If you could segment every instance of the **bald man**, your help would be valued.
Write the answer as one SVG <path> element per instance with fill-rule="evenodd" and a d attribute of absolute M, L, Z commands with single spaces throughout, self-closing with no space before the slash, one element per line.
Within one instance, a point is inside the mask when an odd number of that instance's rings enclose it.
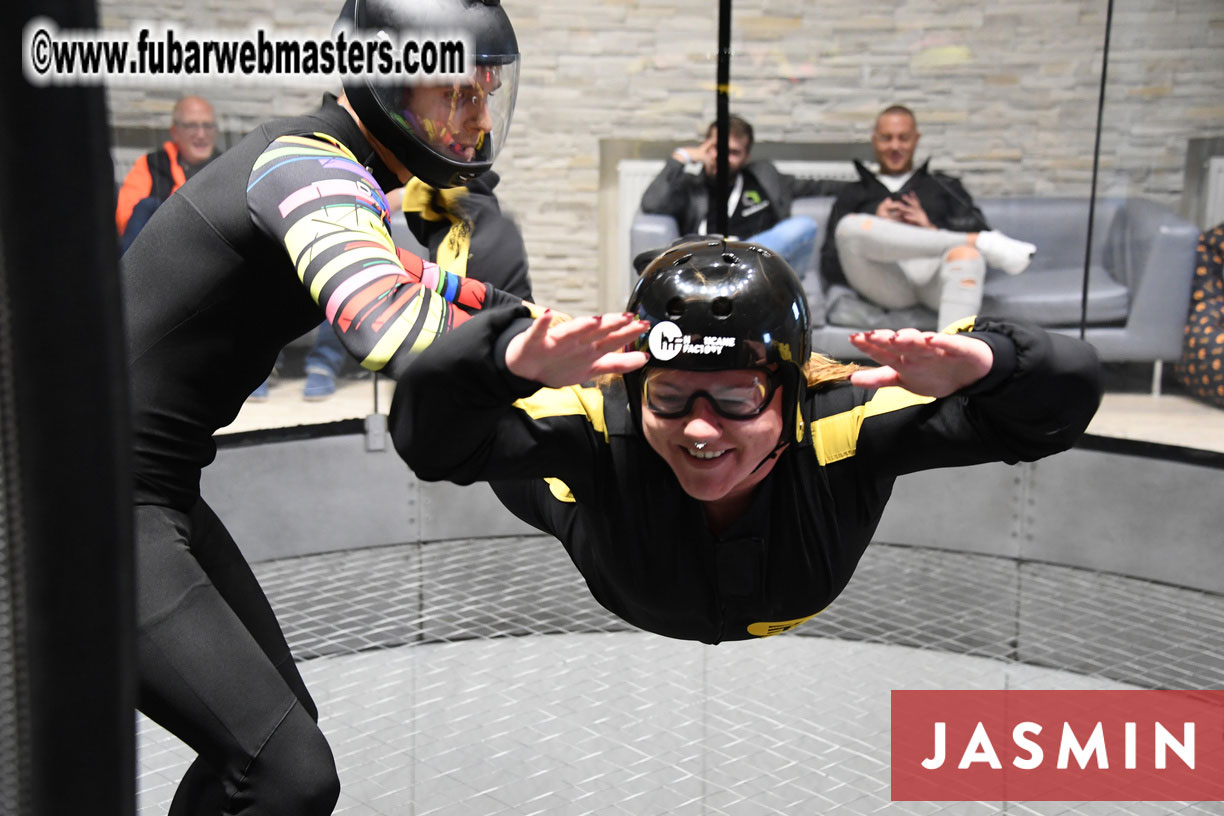
<path fill-rule="evenodd" d="M 173 109 L 169 140 L 159 148 L 141 157 L 127 175 L 119 192 L 116 210 L 116 226 L 121 239 L 121 247 L 124 252 L 145 223 L 160 204 L 217 155 L 216 146 L 217 127 L 213 106 L 200 96 L 186 96 L 178 100 Z"/>
<path fill-rule="evenodd" d="M 842 188 L 832 208 L 819 267 L 826 286 L 847 285 L 864 299 L 885 310 L 905 310 L 921 305 L 937 312 L 935 328 L 943 328 L 979 312 L 987 264 L 1012 275 L 1024 272 L 1037 248 L 1031 243 L 1015 240 L 992 228 L 958 179 L 929 169 L 929 161 L 915 168 L 914 158 L 920 137 L 914 112 L 903 105 L 893 105 L 878 114 L 872 133 L 872 143 L 879 167 L 875 173 L 856 160 L 859 180 Z M 839 297 L 830 296 L 830 319 L 834 323 Z M 907 314 L 905 326 L 914 318 Z"/>

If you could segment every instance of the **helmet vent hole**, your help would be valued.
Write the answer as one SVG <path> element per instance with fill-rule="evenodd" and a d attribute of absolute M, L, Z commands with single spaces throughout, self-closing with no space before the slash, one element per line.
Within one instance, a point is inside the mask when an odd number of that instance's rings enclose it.
<path fill-rule="evenodd" d="M 739 260 L 737 256 L 729 252 L 722 255 L 722 259 L 727 263 L 733 265 L 737 264 Z"/>
<path fill-rule="evenodd" d="M 733 304 L 732 300 L 726 297 L 717 297 L 711 303 L 711 311 L 713 315 L 720 318 L 729 317 L 733 310 Z"/>
<path fill-rule="evenodd" d="M 670 299 L 666 305 L 666 312 L 669 317 L 674 318 L 679 318 L 684 314 L 686 306 L 684 299 L 678 296 Z"/>
<path fill-rule="evenodd" d="M 687 253 L 675 260 L 673 263 L 674 266 L 679 266 L 684 264 L 690 261 L 693 257 L 692 253 Z"/>

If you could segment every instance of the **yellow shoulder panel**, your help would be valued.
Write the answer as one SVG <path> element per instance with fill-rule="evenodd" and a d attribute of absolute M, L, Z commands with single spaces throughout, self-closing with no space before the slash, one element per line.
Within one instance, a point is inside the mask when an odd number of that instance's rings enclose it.
<path fill-rule="evenodd" d="M 867 403 L 843 412 L 818 419 L 812 424 L 812 441 L 820 464 L 825 465 L 854 456 L 857 449 L 857 442 L 862 423 L 866 418 L 933 401 L 933 397 L 916 395 L 900 387 L 881 388 Z"/>
<path fill-rule="evenodd" d="M 604 418 L 602 393 L 598 388 L 572 386 L 558 389 L 544 388 L 530 396 L 516 401 L 514 405 L 533 419 L 564 416 L 585 416 L 593 428 L 608 440 L 608 435 Z"/>

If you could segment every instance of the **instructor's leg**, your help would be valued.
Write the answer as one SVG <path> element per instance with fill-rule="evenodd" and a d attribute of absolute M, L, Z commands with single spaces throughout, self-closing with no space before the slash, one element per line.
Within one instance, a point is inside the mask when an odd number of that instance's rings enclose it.
<path fill-rule="evenodd" d="M 199 753 L 173 806 L 173 814 L 280 814 L 301 816 L 330 814 L 338 797 L 339 784 L 331 751 L 315 722 L 316 713 L 267 601 L 231 537 L 202 500 L 190 514 L 155 506 L 136 507 L 138 606 L 137 642 L 141 709 Z"/>

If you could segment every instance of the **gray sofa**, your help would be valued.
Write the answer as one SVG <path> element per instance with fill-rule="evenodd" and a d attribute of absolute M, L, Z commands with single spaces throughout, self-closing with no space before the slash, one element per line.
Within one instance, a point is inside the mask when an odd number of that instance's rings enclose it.
<path fill-rule="evenodd" d="M 1085 335 L 1106 362 L 1155 362 L 1158 376 L 1159 362 L 1180 357 L 1199 228 L 1161 205 L 1143 198 L 1099 198 L 1095 213 Z M 988 271 L 981 314 L 1029 320 L 1054 330 L 1078 336 L 1088 213 L 1088 198 L 1021 197 L 977 199 L 991 226 L 1017 239 L 1031 241 L 1039 248 L 1029 269 L 1017 277 L 992 269 Z M 800 270 L 813 312 L 813 348 L 842 359 L 861 357 L 846 339 L 851 332 L 872 327 L 826 324 L 827 308 L 816 257 L 810 270 Z M 673 218 L 637 213 L 630 232 L 631 257 L 649 249 L 667 246 L 678 234 Z M 796 199 L 792 214 L 811 216 L 820 226 L 822 243 L 833 198 Z"/>

